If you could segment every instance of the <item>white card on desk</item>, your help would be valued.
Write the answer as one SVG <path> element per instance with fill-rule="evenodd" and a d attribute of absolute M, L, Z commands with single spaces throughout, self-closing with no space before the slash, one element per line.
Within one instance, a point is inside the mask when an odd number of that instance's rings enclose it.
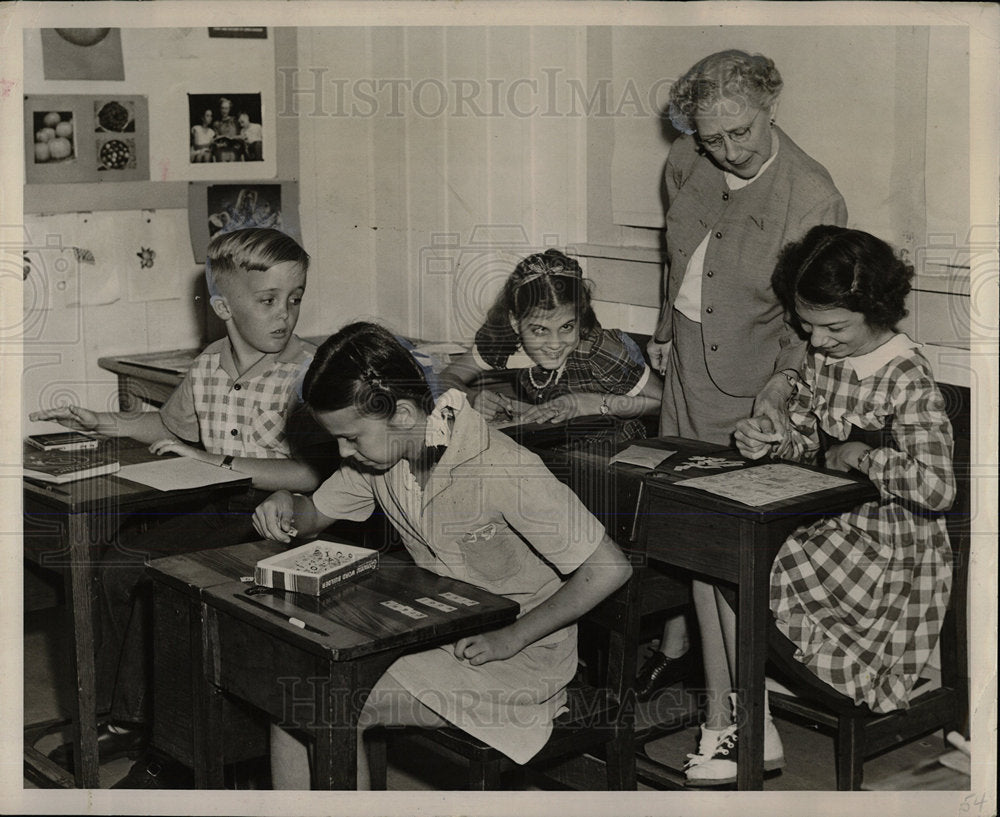
<path fill-rule="evenodd" d="M 671 450 L 661 449 L 638 445 L 632 445 L 610 458 L 610 463 L 620 462 L 635 465 L 652 469 L 656 467 L 675 453 Z"/>
<path fill-rule="evenodd" d="M 201 462 L 190 457 L 181 457 L 172 458 L 124 466 L 118 471 L 117 476 L 164 491 L 203 487 L 248 479 L 246 475 L 227 469 Z"/>

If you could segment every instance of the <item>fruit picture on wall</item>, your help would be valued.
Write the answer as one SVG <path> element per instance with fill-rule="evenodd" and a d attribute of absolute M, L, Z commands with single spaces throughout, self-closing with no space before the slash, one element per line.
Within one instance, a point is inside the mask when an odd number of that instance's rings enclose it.
<path fill-rule="evenodd" d="M 75 148 L 73 115 L 72 111 L 48 111 L 46 112 L 36 112 L 33 117 L 34 133 L 34 162 L 39 163 L 73 161 L 76 153 Z"/>
<path fill-rule="evenodd" d="M 25 111 L 26 182 L 30 183 L 68 183 L 98 181 L 124 181 L 145 180 L 149 178 L 149 139 L 147 98 L 135 95 L 99 96 L 93 95 L 40 95 L 24 97 Z"/>

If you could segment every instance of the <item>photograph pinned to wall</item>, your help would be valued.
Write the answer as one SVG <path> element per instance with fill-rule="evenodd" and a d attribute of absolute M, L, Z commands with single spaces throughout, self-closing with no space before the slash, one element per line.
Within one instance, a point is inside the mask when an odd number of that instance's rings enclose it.
<path fill-rule="evenodd" d="M 63 183 L 147 180 L 149 176 L 148 134 L 148 107 L 146 97 L 133 95 L 105 96 L 83 95 L 39 95 L 24 97 L 24 105 L 26 181 L 30 183 Z"/>
<path fill-rule="evenodd" d="M 262 118 L 263 111 L 260 93 L 201 93 L 188 95 L 190 163 L 263 161 L 264 157 Z"/>
<path fill-rule="evenodd" d="M 190 183 L 188 200 L 189 230 L 196 262 L 204 263 L 208 241 L 216 233 L 249 227 L 268 227 L 280 230 L 300 240 L 300 226 L 298 208 L 298 183 L 294 181 L 276 181 L 271 180 L 218 184 L 195 182 Z"/>
<path fill-rule="evenodd" d="M 104 80 L 121 81 L 125 79 L 120 28 L 42 28 L 41 33 L 44 78 L 48 80 Z"/>

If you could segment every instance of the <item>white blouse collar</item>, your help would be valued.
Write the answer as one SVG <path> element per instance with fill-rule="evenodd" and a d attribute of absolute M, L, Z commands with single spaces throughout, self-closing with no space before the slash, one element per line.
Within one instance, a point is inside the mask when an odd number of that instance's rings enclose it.
<path fill-rule="evenodd" d="M 914 348 L 920 348 L 922 344 L 915 342 L 904 333 L 898 333 L 876 349 L 866 354 L 858 356 L 838 359 L 825 358 L 824 365 L 830 365 L 838 362 L 842 362 L 853 370 L 861 380 L 869 377 L 889 362 L 898 356 Z"/>

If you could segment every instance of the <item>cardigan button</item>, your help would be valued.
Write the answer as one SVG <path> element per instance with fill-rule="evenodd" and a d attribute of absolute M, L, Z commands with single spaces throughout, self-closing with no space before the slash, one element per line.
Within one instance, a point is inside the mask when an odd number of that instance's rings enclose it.
<path fill-rule="evenodd" d="M 717 351 L 718 349 L 718 345 L 716 344 L 712 344 L 710 348 L 711 348 L 711 351 Z"/>
<path fill-rule="evenodd" d="M 730 197 L 729 193 L 727 192 L 723 192 L 722 197 L 724 201 L 728 201 Z"/>
<path fill-rule="evenodd" d="M 717 239 L 721 239 L 722 237 L 722 233 L 717 231 L 715 234 L 715 238 Z"/>
<path fill-rule="evenodd" d="M 714 272 L 710 270 L 705 274 L 707 275 L 705 276 L 710 278 L 714 276 Z"/>
<path fill-rule="evenodd" d="M 706 313 L 711 314 L 713 313 L 713 308 L 711 307 L 707 307 L 706 309 Z"/>

